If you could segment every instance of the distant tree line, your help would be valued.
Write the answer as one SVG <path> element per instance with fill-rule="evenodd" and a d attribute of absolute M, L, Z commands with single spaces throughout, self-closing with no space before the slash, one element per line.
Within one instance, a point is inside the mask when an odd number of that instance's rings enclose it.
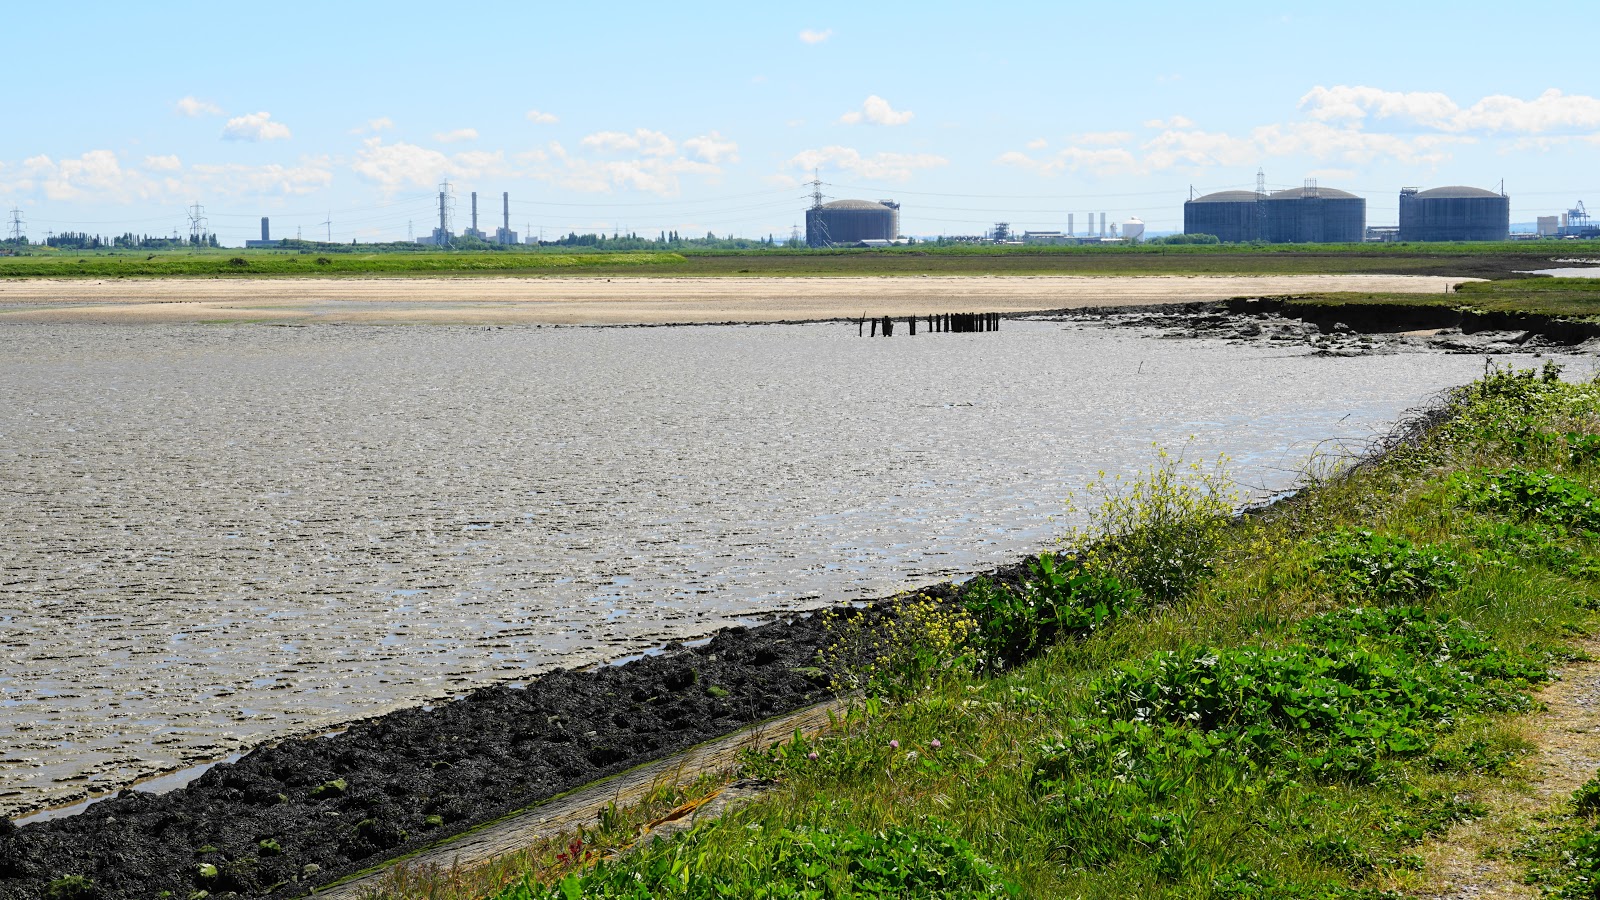
<path fill-rule="evenodd" d="M 582 247 L 603 250 L 643 250 L 666 251 L 685 249 L 750 250 L 769 249 L 791 245 L 791 241 L 779 242 L 771 235 L 760 239 L 738 238 L 733 236 L 719 237 L 710 231 L 703 237 L 684 237 L 674 230 L 661 232 L 655 239 L 635 233 L 606 235 L 602 233 L 579 234 L 574 232 L 552 241 L 541 241 L 540 246 Z"/>
<path fill-rule="evenodd" d="M 1222 243 L 1216 235 L 1197 233 L 1195 234 L 1177 234 L 1147 239 L 1144 243 L 1154 245 L 1212 245 Z"/>

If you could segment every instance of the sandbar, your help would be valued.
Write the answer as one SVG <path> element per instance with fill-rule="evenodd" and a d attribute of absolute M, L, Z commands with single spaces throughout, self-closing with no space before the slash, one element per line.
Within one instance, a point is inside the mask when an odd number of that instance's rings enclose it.
<path fill-rule="evenodd" d="M 1017 313 L 1072 308 L 1155 305 L 1245 297 L 1334 292 L 1443 293 L 1470 278 L 1360 274 L 1312 274 L 1255 276 L 927 276 L 688 278 L 613 277 L 451 278 L 222 278 L 206 279 L 20 280 L 0 283 L 0 323 L 188 324 L 205 323 L 472 324 L 624 325 L 800 321 L 967 312 Z"/>

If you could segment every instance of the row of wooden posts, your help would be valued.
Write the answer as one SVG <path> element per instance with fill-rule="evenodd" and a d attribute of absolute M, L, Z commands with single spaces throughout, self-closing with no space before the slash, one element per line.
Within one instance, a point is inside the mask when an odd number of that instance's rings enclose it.
<path fill-rule="evenodd" d="M 949 313 L 923 317 L 928 332 L 971 333 L 999 331 L 1001 319 L 1001 313 Z M 870 318 L 863 316 L 858 325 L 858 336 L 893 336 L 896 321 L 892 317 Z M 919 316 L 909 316 L 904 319 L 910 335 L 916 336 Z M 870 323 L 871 333 L 866 334 Z"/>

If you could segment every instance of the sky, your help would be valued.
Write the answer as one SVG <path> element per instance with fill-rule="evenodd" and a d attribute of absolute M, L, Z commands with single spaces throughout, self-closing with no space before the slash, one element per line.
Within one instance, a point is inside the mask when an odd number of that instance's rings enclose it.
<path fill-rule="evenodd" d="M 0 113 L 0 212 L 18 209 L 32 239 L 59 232 L 186 234 L 193 203 L 226 245 L 258 236 L 260 216 L 271 216 L 275 236 L 370 242 L 425 234 L 437 224 L 437 186 L 447 179 L 455 198 L 451 230 L 467 226 L 469 191 L 479 191 L 481 229 L 500 225 L 501 192 L 510 192 L 512 229 L 552 238 L 573 230 L 787 237 L 803 220 L 815 171 L 827 198 L 898 199 L 907 235 L 980 234 L 1000 220 L 1016 229 L 1062 230 L 1093 212 L 1118 223 L 1137 216 L 1153 231 L 1182 230 L 1182 202 L 1194 193 L 1254 186 L 1258 167 L 1272 190 L 1311 180 L 1367 197 L 1369 225 L 1394 224 L 1399 187 L 1463 184 L 1506 190 L 1516 223 L 1600 198 L 1600 73 L 1589 38 L 1600 33 L 1600 4 L 1416 3 L 1053 3 L 533 4 L 83 4 L 70 17 L 41 3 L 6 10 L 8 91 Z"/>

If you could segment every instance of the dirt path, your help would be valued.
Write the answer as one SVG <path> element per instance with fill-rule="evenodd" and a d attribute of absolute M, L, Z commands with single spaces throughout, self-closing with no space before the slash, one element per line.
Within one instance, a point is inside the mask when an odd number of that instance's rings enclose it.
<path fill-rule="evenodd" d="M 1508 857 L 1518 838 L 1518 829 L 1535 817 L 1560 806 L 1600 768 L 1600 661 L 1574 663 L 1538 696 L 1548 708 L 1526 720 L 1526 733 L 1538 748 L 1526 762 L 1527 784 L 1523 790 L 1503 790 L 1485 798 L 1490 812 L 1481 819 L 1459 825 L 1436 844 L 1425 849 L 1424 887 L 1411 890 L 1416 896 L 1445 900 L 1539 900 L 1539 889 L 1522 883 L 1523 864 Z M 1600 641 L 1590 641 L 1581 647 L 1591 655 L 1600 656 Z"/>
<path fill-rule="evenodd" d="M 639 324 L 790 321 L 957 312 L 1020 312 L 1096 306 L 1145 305 L 1333 291 L 1441 293 L 1466 278 L 1358 274 L 1257 276 L 964 276 L 644 278 L 640 277 L 251 279 L 37 280 L 0 282 L 0 322 L 145 324 L 168 323 L 527 324 Z"/>
<path fill-rule="evenodd" d="M 593 827 L 608 804 L 625 807 L 642 802 L 653 789 L 663 784 L 688 782 L 702 772 L 730 771 L 741 751 L 788 738 L 797 730 L 807 734 L 817 734 L 828 726 L 832 717 L 843 713 L 843 701 L 830 701 L 741 729 L 727 736 L 592 785 L 465 834 L 409 858 L 404 863 L 411 867 L 469 867 L 529 847 L 544 839 L 574 832 L 581 826 Z M 346 882 L 316 891 L 314 897 L 338 900 L 358 900 L 372 896 L 392 864 Z M 716 817 L 739 797 L 737 790 L 698 810 L 696 816 Z M 692 824 L 693 818 L 657 829 L 657 833 L 666 834 Z"/>

